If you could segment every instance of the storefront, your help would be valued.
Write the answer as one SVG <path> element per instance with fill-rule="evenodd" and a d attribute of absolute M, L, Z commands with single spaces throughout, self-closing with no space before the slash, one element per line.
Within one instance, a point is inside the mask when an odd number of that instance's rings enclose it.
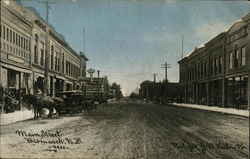
<path fill-rule="evenodd" d="M 247 108 L 248 102 L 248 76 L 244 75 L 246 76 L 238 76 L 234 77 L 226 78 L 226 105 L 229 107 L 235 107 L 236 102 L 237 98 L 240 99 L 240 107 Z"/>
<path fill-rule="evenodd" d="M 197 99 L 197 101 L 198 99 L 197 104 L 208 104 L 207 97 L 207 91 L 208 93 L 207 87 L 207 83 L 205 82 L 200 83 L 198 85 Z"/>
<path fill-rule="evenodd" d="M 28 92 L 30 90 L 32 83 L 30 76 L 31 76 L 30 71 L 21 68 L 10 66 L 7 67 L 2 67 L 1 72 L 1 79 L 3 90 L 3 94 L 5 101 L 5 105 L 3 109 L 5 113 L 13 112 L 17 110 L 20 110 L 24 108 L 22 104 L 22 96 Z"/>

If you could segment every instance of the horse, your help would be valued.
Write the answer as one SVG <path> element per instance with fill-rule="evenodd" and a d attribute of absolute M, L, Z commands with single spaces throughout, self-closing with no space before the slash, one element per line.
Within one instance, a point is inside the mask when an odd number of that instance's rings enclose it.
<path fill-rule="evenodd" d="M 33 105 L 35 113 L 35 119 L 39 117 L 39 115 L 41 116 L 43 107 L 44 108 L 47 108 L 49 111 L 48 117 L 51 117 L 54 109 L 56 110 L 59 115 L 60 115 L 61 109 L 61 107 L 63 100 L 59 98 L 55 97 L 47 97 L 49 96 L 44 97 L 41 95 L 25 94 L 23 97 L 23 102 Z"/>

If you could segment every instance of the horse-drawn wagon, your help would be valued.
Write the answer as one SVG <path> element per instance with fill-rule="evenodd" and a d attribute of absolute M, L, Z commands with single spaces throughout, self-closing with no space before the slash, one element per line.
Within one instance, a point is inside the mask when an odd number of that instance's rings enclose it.
<path fill-rule="evenodd" d="M 92 111 L 94 109 L 96 109 L 96 107 L 93 100 L 87 99 L 83 93 L 79 90 L 74 90 L 70 91 L 64 91 L 57 94 L 58 96 L 58 97 L 62 98 L 64 102 L 63 102 L 61 110 L 62 113 L 67 113 L 65 114 L 71 113 L 69 114 L 80 112 L 88 113 Z"/>

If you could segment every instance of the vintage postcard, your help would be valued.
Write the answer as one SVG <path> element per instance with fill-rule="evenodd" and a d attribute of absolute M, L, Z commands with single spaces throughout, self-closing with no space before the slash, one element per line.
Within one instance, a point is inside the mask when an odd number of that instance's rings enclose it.
<path fill-rule="evenodd" d="M 250 1 L 172 0 L 0 0 L 0 15 L 0 128 L 0 158 L 58 158 L 65 159 L 69 158 L 90 159 L 108 158 L 129 159 L 249 159 L 249 153 L 250 63 Z"/>

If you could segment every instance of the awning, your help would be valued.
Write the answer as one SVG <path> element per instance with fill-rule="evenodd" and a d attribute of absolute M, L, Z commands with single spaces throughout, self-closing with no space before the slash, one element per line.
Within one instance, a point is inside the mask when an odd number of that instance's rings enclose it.
<path fill-rule="evenodd" d="M 8 69 L 11 69 L 16 71 L 26 73 L 30 73 L 28 74 L 32 73 L 32 71 L 27 69 L 15 66 L 7 64 L 2 63 L 2 67 L 4 67 Z"/>
<path fill-rule="evenodd" d="M 73 82 L 66 81 L 66 84 L 70 84 L 73 85 Z"/>
<path fill-rule="evenodd" d="M 44 75 L 39 73 L 34 73 L 34 77 L 40 77 L 44 78 Z"/>

